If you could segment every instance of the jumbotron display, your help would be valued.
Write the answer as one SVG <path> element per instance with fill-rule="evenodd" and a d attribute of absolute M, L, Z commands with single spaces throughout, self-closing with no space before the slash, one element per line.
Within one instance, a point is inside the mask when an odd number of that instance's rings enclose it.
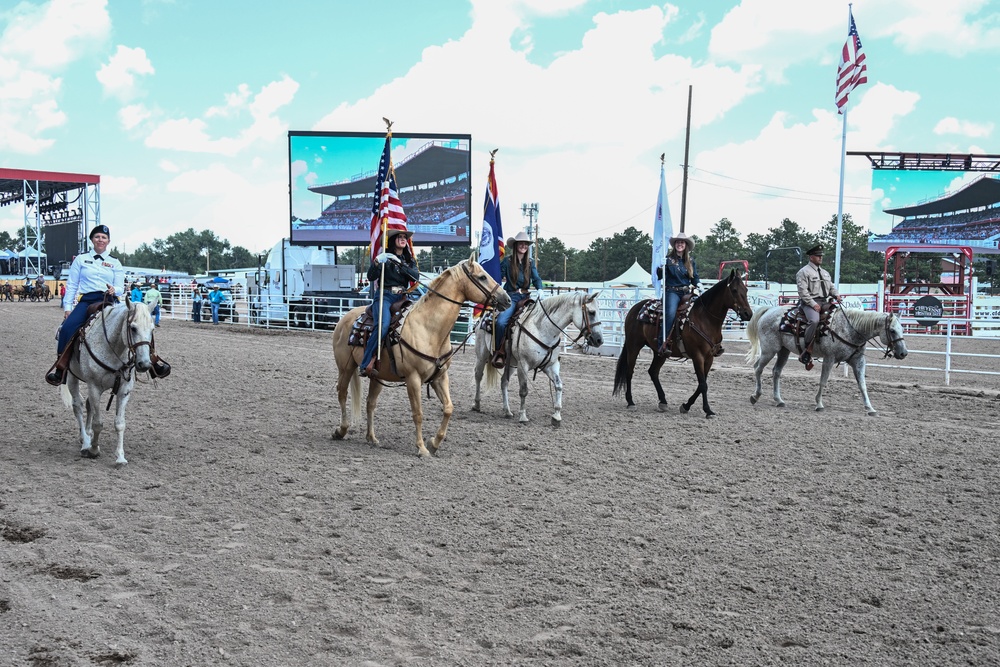
<path fill-rule="evenodd" d="M 294 132 L 289 132 L 290 243 L 300 245 L 364 246 L 368 245 L 378 166 L 385 144 L 385 133 L 339 132 Z M 392 133 L 391 152 L 399 195 L 415 245 L 454 246 L 471 244 L 471 134 Z"/>

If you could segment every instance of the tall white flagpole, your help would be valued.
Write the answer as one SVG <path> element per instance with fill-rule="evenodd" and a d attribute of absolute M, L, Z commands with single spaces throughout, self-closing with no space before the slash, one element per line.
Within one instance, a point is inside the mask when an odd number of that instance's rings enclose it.
<path fill-rule="evenodd" d="M 840 273 L 842 241 L 844 187 L 845 177 L 846 151 L 847 109 L 849 103 L 844 107 L 843 116 L 842 143 L 841 155 L 837 221 L 835 265 L 834 282 L 839 292 L 840 286 Z"/>

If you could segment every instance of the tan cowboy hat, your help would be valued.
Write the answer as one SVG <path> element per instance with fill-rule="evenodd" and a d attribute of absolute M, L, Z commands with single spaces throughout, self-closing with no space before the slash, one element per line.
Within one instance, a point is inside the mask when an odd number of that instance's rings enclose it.
<path fill-rule="evenodd" d="M 513 242 L 516 243 L 521 242 L 525 242 L 531 245 L 533 242 L 527 235 L 523 230 L 517 233 L 513 238 Z"/>
<path fill-rule="evenodd" d="M 688 250 L 693 250 L 695 245 L 695 241 L 684 233 L 681 232 L 676 235 L 671 237 L 669 240 L 669 244 L 673 246 L 675 242 L 680 240 L 685 241 L 687 246 Z"/>
<path fill-rule="evenodd" d="M 387 240 L 392 241 L 397 235 L 402 234 L 408 239 L 413 237 L 413 232 L 408 230 L 394 229 L 389 229 L 387 232 Z"/>

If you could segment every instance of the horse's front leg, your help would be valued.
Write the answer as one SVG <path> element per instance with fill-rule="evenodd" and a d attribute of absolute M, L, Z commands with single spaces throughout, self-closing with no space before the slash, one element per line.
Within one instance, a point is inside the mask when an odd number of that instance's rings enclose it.
<path fill-rule="evenodd" d="M 477 340 L 476 349 L 476 358 L 474 374 L 476 387 L 473 410 L 477 412 L 481 412 L 481 389 L 487 363 L 491 357 L 491 353 L 488 346 Z"/>
<path fill-rule="evenodd" d="M 878 416 L 877 412 L 873 407 L 869 399 L 865 380 L 866 360 L 863 355 L 859 355 L 851 365 L 852 369 L 860 391 L 868 416 Z"/>
<path fill-rule="evenodd" d="M 124 437 L 126 425 L 125 412 L 130 395 L 132 387 L 127 387 L 116 396 L 116 409 L 114 426 L 117 436 L 116 459 L 115 463 L 117 467 L 124 467 L 128 462 L 124 455 Z"/>
<path fill-rule="evenodd" d="M 70 374 L 64 390 L 70 394 L 70 398 L 75 419 L 77 423 L 81 448 L 81 456 L 87 456 L 91 451 L 91 444 L 92 440 L 90 430 L 90 424 L 91 420 L 89 406 L 85 406 L 85 402 L 79 387 L 79 381 L 75 375 Z M 92 457 L 96 457 L 99 453 L 99 450 L 95 450 Z"/>
<path fill-rule="evenodd" d="M 681 413 L 687 413 L 698 397 L 702 395 L 703 405 L 703 409 L 707 419 L 715 416 L 709 405 L 707 395 L 707 371 L 710 366 L 710 362 L 706 363 L 704 359 L 699 356 L 692 356 L 692 361 L 696 374 L 698 385 L 696 390 L 687 401 L 680 408 Z"/>
<path fill-rule="evenodd" d="M 101 402 L 102 390 L 95 384 L 88 384 L 88 392 L 86 402 L 86 433 L 88 437 L 87 442 L 82 444 L 81 455 L 91 458 L 97 458 L 100 454 L 99 439 L 103 426 L 101 410 Z"/>
<path fill-rule="evenodd" d="M 529 392 L 529 369 L 526 368 L 526 362 L 519 362 L 517 371 L 518 375 L 520 404 L 519 419 L 520 424 L 530 422 L 526 410 L 527 399 Z"/>
<path fill-rule="evenodd" d="M 513 414 L 510 408 L 509 395 L 509 382 L 513 367 L 513 360 L 510 360 L 504 370 L 501 379 L 501 391 L 503 412 L 505 417 L 512 417 Z"/>
<path fill-rule="evenodd" d="M 560 372 L 560 362 L 557 356 L 554 362 L 545 368 L 544 372 L 548 377 L 552 385 L 553 391 L 553 413 L 551 417 L 551 425 L 554 427 L 560 427 L 562 422 L 561 412 L 563 396 L 563 385 Z"/>
<path fill-rule="evenodd" d="M 819 387 L 816 396 L 816 405 L 815 409 L 818 413 L 825 409 L 822 396 L 829 379 L 834 364 L 829 355 L 824 355 L 820 378 Z"/>
<path fill-rule="evenodd" d="M 666 360 L 666 356 L 661 356 L 654 353 L 653 359 L 649 367 L 648 372 L 658 396 L 658 410 L 664 412 L 667 407 L 667 401 L 659 377 L 660 372 Z"/>
<path fill-rule="evenodd" d="M 366 441 L 373 445 L 378 445 L 379 442 L 375 434 L 374 425 L 374 420 L 378 397 L 382 389 L 382 385 L 376 378 L 369 381 L 368 395 L 366 402 L 367 429 L 366 434 Z"/>
<path fill-rule="evenodd" d="M 415 430 L 416 445 L 419 457 L 430 457 L 431 455 L 425 445 L 422 433 L 423 415 L 421 397 L 420 393 L 422 388 L 420 376 L 416 373 L 410 373 L 406 378 L 406 383 L 407 393 L 411 408 L 411 412 Z"/>
<path fill-rule="evenodd" d="M 790 350 L 783 347 L 778 351 L 772 373 L 773 399 L 777 407 L 784 407 L 786 405 L 781 396 L 781 377 L 785 366 L 790 356 Z"/>
<path fill-rule="evenodd" d="M 454 407 L 450 397 L 450 383 L 447 371 L 443 371 L 439 376 L 432 384 L 435 393 L 442 406 L 443 412 L 443 416 L 442 421 L 434 438 L 431 443 L 429 450 L 432 455 L 436 455 L 446 436 L 451 417 L 454 411 Z"/>

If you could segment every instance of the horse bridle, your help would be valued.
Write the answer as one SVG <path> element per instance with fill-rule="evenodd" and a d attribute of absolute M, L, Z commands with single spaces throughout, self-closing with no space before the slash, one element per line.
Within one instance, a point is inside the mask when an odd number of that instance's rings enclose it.
<path fill-rule="evenodd" d="M 126 372 L 134 369 L 137 355 L 137 347 L 148 346 L 152 349 L 152 336 L 150 341 L 133 341 L 131 325 L 134 320 L 135 314 L 130 307 L 125 323 L 128 357 L 121 367 L 116 369 L 103 362 L 93 351 L 86 337 L 86 331 L 81 335 L 81 339 L 92 359 L 105 370 L 116 375 L 115 387 L 113 391 L 113 395 L 117 390 L 120 380 Z M 101 313 L 102 330 L 106 341 L 110 346 L 111 342 L 108 333 L 104 308 L 102 308 Z"/>
<path fill-rule="evenodd" d="M 592 335 L 592 331 L 594 327 L 602 325 L 600 320 L 591 321 L 586 306 L 586 298 L 580 304 L 584 324 L 576 338 L 572 339 L 571 344 L 575 344 L 579 340 L 585 336 L 589 339 Z M 542 301 L 539 299 L 536 303 L 541 309 L 546 318 L 551 323 L 556 327 L 559 332 L 559 339 L 564 335 L 568 336 L 565 329 L 554 322 L 549 314 L 546 310 Z M 522 331 L 534 340 L 544 347 L 546 346 L 522 327 Z M 557 339 L 556 345 L 559 344 Z"/>
<path fill-rule="evenodd" d="M 489 291 L 482 287 L 469 269 L 466 261 L 459 264 L 469 281 L 479 289 L 486 298 L 484 306 L 491 307 L 496 307 L 497 293 L 500 288 L 499 282 Z M 463 306 L 467 305 L 468 301 L 458 301 L 447 296 L 430 287 L 430 285 L 425 285 L 427 291 L 451 303 Z"/>
<path fill-rule="evenodd" d="M 902 336 L 893 338 L 893 333 L 890 326 L 892 321 L 893 316 L 890 312 L 885 319 L 884 326 L 885 338 L 887 342 L 884 354 L 883 359 L 890 357 L 893 353 L 893 347 L 898 343 L 903 341 Z"/>

